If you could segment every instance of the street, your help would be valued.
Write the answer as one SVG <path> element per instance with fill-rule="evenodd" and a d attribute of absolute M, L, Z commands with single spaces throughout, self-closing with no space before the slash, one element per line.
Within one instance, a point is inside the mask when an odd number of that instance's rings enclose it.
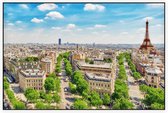
<path fill-rule="evenodd" d="M 61 78 L 60 76 L 61 82 L 61 100 L 62 98 L 61 107 L 60 105 L 61 109 L 70 109 L 70 107 L 73 103 L 75 99 L 74 95 L 70 93 L 72 92 L 69 91 L 69 78 L 66 76 L 64 63 L 62 61 Z"/>
<path fill-rule="evenodd" d="M 141 105 L 141 101 L 140 100 L 144 98 L 144 97 L 143 93 L 139 90 L 139 84 L 134 82 L 136 81 L 135 80 L 131 75 L 130 70 L 131 72 L 130 68 L 126 68 L 127 67 L 129 67 L 127 62 L 124 62 L 124 65 L 125 67 L 128 79 L 129 94 L 131 102 L 133 102 L 135 107 L 135 109 L 142 109 L 140 105 Z"/>

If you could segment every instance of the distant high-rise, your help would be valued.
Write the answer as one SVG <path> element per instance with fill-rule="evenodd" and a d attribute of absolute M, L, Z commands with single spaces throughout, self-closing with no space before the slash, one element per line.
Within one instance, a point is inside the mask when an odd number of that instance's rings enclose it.
<path fill-rule="evenodd" d="M 61 45 L 61 39 L 59 37 L 58 42 L 58 44 Z"/>

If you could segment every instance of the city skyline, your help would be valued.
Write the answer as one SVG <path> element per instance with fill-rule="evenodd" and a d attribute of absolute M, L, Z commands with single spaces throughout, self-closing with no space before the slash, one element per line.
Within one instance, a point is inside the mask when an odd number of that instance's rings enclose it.
<path fill-rule="evenodd" d="M 84 4 L 80 3 L 76 4 L 56 4 L 52 3 L 48 4 L 12 4 L 4 3 L 4 42 L 7 43 L 58 43 L 58 38 L 62 39 L 64 43 L 68 42 L 79 43 L 86 44 L 84 43 L 113 44 L 141 44 L 141 43 L 145 36 L 145 21 L 148 20 L 149 22 L 149 36 L 151 40 L 152 44 L 160 43 L 164 43 L 164 5 L 159 3 L 155 4 L 108 4 Z"/>

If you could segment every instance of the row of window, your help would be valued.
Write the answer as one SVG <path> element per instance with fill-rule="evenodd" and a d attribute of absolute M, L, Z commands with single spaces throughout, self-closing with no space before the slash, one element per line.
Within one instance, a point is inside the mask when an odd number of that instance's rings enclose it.
<path fill-rule="evenodd" d="M 42 83 L 37 84 L 33 83 L 35 84 L 27 84 L 28 87 L 35 86 L 42 86 Z"/>
<path fill-rule="evenodd" d="M 110 84 L 97 83 L 94 83 L 90 82 L 90 85 L 94 86 L 105 87 L 110 87 Z"/>
<path fill-rule="evenodd" d="M 42 80 L 36 80 L 38 79 L 34 80 L 27 80 L 27 82 L 42 82 Z"/>

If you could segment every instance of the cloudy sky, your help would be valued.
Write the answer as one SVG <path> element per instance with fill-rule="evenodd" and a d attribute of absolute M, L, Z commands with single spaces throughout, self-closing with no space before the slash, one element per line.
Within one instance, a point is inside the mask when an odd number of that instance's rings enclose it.
<path fill-rule="evenodd" d="M 113 44 L 139 44 L 143 41 L 145 33 L 145 22 L 148 18 L 149 24 L 149 35 L 152 43 L 164 43 L 164 8 L 163 4 L 88 4 L 51 4 L 12 4 L 4 3 L 4 42 L 7 43 L 58 43 L 58 38 L 61 38 L 63 43 L 69 42 L 70 43 L 90 43 Z"/>

